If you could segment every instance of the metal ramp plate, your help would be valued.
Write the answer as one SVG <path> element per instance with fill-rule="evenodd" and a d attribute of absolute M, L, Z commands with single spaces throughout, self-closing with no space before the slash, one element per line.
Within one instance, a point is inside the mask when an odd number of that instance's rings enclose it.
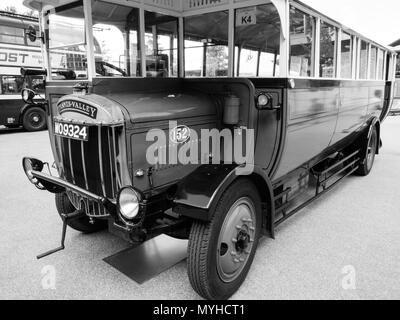
<path fill-rule="evenodd" d="M 161 235 L 135 247 L 126 249 L 103 260 L 139 284 L 142 284 L 150 280 L 161 273 L 169 269 L 183 260 L 187 257 L 187 250 L 188 240 L 183 240 L 175 239 L 165 235 Z"/>

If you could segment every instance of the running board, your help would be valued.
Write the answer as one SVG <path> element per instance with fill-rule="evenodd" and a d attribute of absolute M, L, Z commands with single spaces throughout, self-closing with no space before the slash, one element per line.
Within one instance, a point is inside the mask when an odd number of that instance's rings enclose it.
<path fill-rule="evenodd" d="M 319 172 L 312 171 L 311 169 L 309 174 L 314 176 L 316 179 L 316 185 L 314 193 L 309 199 L 293 209 L 289 210 L 298 197 L 288 200 L 291 189 L 290 187 L 279 193 L 274 199 L 276 205 L 279 204 L 275 211 L 275 216 L 283 216 L 275 222 L 273 226 L 277 227 L 284 222 L 314 201 L 332 189 L 344 179 L 353 174 L 359 167 L 360 158 L 359 157 L 360 150 L 356 151 L 337 162 L 333 165 Z"/>

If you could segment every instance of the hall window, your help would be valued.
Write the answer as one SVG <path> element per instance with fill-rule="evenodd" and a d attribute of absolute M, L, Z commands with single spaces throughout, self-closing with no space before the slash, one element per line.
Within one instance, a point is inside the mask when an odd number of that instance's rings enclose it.
<path fill-rule="evenodd" d="M 334 78 L 336 75 L 336 41 L 337 31 L 336 27 L 322 21 L 321 20 L 320 31 L 320 67 L 319 76 L 323 78 Z"/>
<path fill-rule="evenodd" d="M 229 15 L 228 11 L 220 11 L 218 12 L 208 13 L 199 15 L 191 16 L 184 18 L 184 41 L 185 77 L 228 77 L 229 54 L 228 43 L 228 25 Z"/>
<path fill-rule="evenodd" d="M 341 54 L 340 52 L 341 58 L 341 78 L 347 79 L 351 79 L 352 77 L 352 68 L 353 46 L 353 40 L 352 36 L 344 32 L 342 33 L 341 42 Z"/>
<path fill-rule="evenodd" d="M 368 60 L 369 46 L 367 42 L 361 40 L 360 47 L 360 58 L 359 75 L 359 79 L 367 79 L 368 77 Z"/>
<path fill-rule="evenodd" d="M 281 28 L 281 24 L 279 14 L 273 4 L 259 5 L 235 10 L 235 76 L 242 77 L 271 77 L 279 75 L 280 32 Z"/>
<path fill-rule="evenodd" d="M 290 76 L 309 77 L 314 75 L 314 54 L 315 24 L 315 18 L 291 6 L 290 11 L 290 52 L 289 56 L 290 72 Z"/>

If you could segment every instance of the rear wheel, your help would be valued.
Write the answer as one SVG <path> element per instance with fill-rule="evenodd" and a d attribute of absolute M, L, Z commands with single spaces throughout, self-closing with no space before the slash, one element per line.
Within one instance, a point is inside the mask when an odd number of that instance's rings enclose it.
<path fill-rule="evenodd" d="M 31 132 L 36 131 L 40 131 L 46 129 L 47 126 L 46 121 L 46 115 L 44 110 L 39 107 L 32 107 L 25 111 L 25 112 L 23 116 L 23 126 L 26 130 Z"/>
<path fill-rule="evenodd" d="M 72 220 L 67 223 L 69 227 L 80 232 L 85 233 L 93 233 L 107 228 L 107 220 L 101 220 L 97 219 L 93 220 L 93 224 L 90 220 L 89 217 L 85 216 L 80 218 Z M 70 201 L 66 193 L 65 192 L 56 194 L 55 199 L 57 209 L 59 214 L 66 214 L 74 212 L 76 210 Z"/>
<path fill-rule="evenodd" d="M 365 154 L 364 152 L 364 157 L 356 173 L 357 174 L 361 176 L 368 176 L 371 171 L 373 167 L 375 159 L 377 147 L 378 145 L 378 136 L 376 127 L 374 127 L 372 131 L 372 133 L 368 141 L 368 142 Z"/>
<path fill-rule="evenodd" d="M 227 299 L 237 291 L 245 279 L 254 258 L 260 234 L 262 219 L 261 201 L 257 190 L 251 182 L 245 179 L 241 179 L 234 183 L 222 196 L 216 208 L 211 221 L 206 223 L 197 221 L 193 223 L 189 239 L 188 256 L 188 274 L 191 285 L 198 294 L 204 298 L 216 300 Z"/>

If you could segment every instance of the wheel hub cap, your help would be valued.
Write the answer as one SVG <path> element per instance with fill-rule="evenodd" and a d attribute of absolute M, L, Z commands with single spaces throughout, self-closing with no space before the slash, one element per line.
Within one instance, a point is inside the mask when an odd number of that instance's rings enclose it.
<path fill-rule="evenodd" d="M 237 279 L 246 265 L 252 251 L 255 235 L 256 216 L 255 212 L 255 208 L 252 202 L 249 198 L 243 198 L 235 202 L 229 210 L 226 216 L 221 229 L 218 241 L 217 260 L 217 271 L 222 281 L 229 283 Z"/>
<path fill-rule="evenodd" d="M 238 235 L 236 241 L 237 241 L 235 246 L 236 250 L 236 251 L 241 253 L 245 251 L 248 247 L 251 239 L 250 240 L 250 236 L 245 230 L 241 230 Z"/>

